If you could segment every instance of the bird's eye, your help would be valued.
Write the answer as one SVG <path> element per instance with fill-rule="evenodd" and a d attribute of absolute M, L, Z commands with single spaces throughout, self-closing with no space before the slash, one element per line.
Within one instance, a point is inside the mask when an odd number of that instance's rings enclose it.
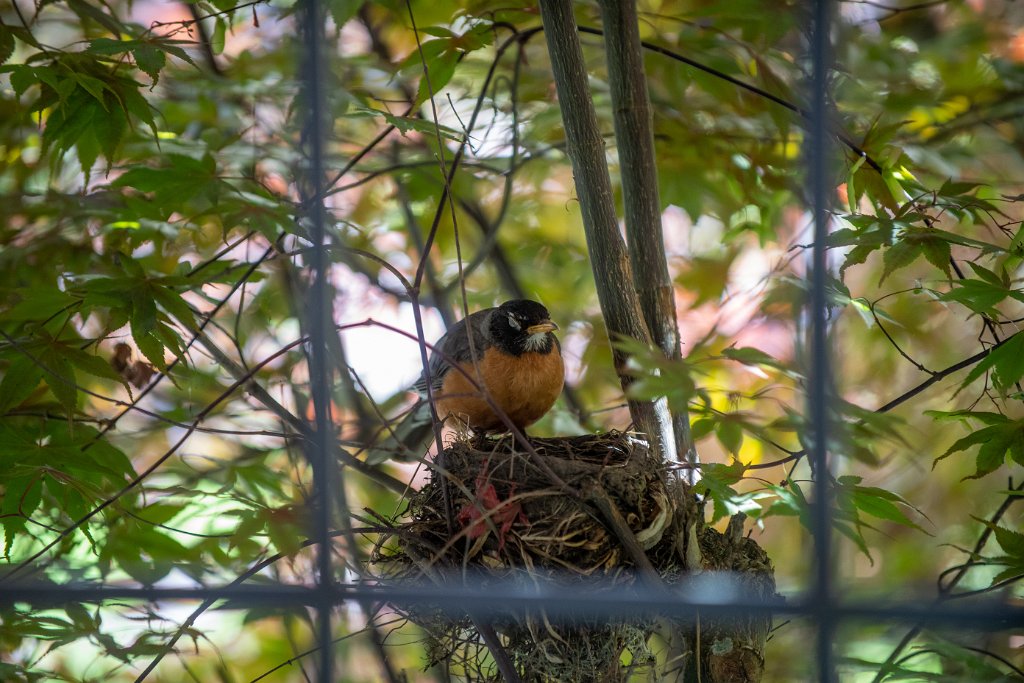
<path fill-rule="evenodd" d="M 512 328 L 516 330 L 521 330 L 521 325 L 519 321 L 514 314 L 510 313 L 509 312 L 508 317 L 509 323 Z"/>

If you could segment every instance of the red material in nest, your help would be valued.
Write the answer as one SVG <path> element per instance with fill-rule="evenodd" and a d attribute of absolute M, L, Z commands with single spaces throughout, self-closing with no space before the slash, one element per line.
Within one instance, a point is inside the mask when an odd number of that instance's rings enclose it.
<path fill-rule="evenodd" d="M 464 504 L 457 517 L 457 521 L 465 527 L 469 538 L 478 538 L 489 530 L 485 520 L 489 518 L 498 530 L 499 552 L 504 546 L 507 534 L 516 521 L 525 524 L 529 523 L 522 509 L 522 504 L 518 501 L 513 501 L 514 493 L 514 486 L 510 489 L 508 498 L 504 501 L 499 499 L 495 486 L 490 482 L 486 466 L 475 478 L 475 501 Z"/>

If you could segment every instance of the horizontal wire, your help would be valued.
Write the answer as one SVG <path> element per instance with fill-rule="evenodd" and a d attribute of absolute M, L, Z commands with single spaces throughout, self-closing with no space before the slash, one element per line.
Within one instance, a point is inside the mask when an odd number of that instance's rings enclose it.
<path fill-rule="evenodd" d="M 258 606 L 322 605 L 325 598 L 334 604 L 356 601 L 384 601 L 397 606 L 430 605 L 452 614 L 472 613 L 490 616 L 508 616 L 510 611 L 542 608 L 548 617 L 636 617 L 648 613 L 682 619 L 693 618 L 698 610 L 703 617 L 767 614 L 814 617 L 821 611 L 811 595 L 761 597 L 750 595 L 749 579 L 728 573 L 708 572 L 687 580 L 684 586 L 670 588 L 668 593 L 598 581 L 572 586 L 552 582 L 528 588 L 493 582 L 452 586 L 407 586 L 337 585 L 329 588 L 283 585 L 179 588 L 92 586 L 23 585 L 0 591 L 0 606 L 19 603 L 54 607 L 63 603 L 137 599 L 149 602 L 160 601 L 220 599 L 246 602 L 219 606 L 223 609 L 242 609 Z M 923 601 L 897 601 L 886 595 L 872 599 L 869 595 L 854 601 L 836 600 L 831 606 L 832 617 L 838 620 L 877 620 L 934 623 L 988 628 L 994 630 L 1024 627 L 1024 604 L 982 599 L 968 604 L 939 604 Z M 463 577 L 452 577 L 453 581 L 463 581 Z"/>

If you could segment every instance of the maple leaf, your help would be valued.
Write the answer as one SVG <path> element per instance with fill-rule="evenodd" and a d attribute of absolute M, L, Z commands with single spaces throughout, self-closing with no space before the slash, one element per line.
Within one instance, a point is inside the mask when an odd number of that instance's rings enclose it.
<path fill-rule="evenodd" d="M 475 501 L 464 504 L 457 517 L 457 521 L 467 529 L 468 538 L 477 538 L 488 532 L 486 521 L 489 518 L 498 529 L 499 552 L 503 549 L 508 532 L 516 521 L 525 524 L 529 524 L 519 501 L 509 502 L 514 495 L 514 486 L 510 489 L 508 498 L 503 501 L 499 498 L 496 488 L 488 479 L 486 466 L 476 478 L 475 484 L 476 496 Z"/>

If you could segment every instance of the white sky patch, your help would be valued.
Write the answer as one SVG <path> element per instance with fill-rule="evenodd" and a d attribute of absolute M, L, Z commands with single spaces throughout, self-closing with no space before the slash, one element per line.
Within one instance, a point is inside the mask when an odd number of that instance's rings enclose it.
<path fill-rule="evenodd" d="M 348 361 L 375 400 L 382 400 L 403 389 L 410 387 L 423 370 L 418 346 L 415 341 L 395 332 L 378 327 L 364 327 L 342 331 L 342 338 Z M 403 330 L 415 336 L 416 330 L 412 306 L 407 303 L 396 305 L 361 297 L 346 297 L 344 317 L 339 323 L 357 322 L 369 318 Z M 423 322 L 426 341 L 432 344 L 445 332 L 439 315 L 433 309 L 423 308 Z"/>
<path fill-rule="evenodd" d="M 593 336 L 593 329 L 590 324 L 576 321 L 569 325 L 567 330 L 560 337 L 562 345 L 562 354 L 566 372 L 566 381 L 571 387 L 579 384 L 586 369 L 583 359 L 585 351 Z"/>

